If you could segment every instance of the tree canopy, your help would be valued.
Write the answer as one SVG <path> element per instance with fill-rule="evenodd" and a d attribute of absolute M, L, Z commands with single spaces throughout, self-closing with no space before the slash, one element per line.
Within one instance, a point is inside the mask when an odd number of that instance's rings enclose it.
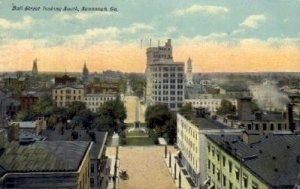
<path fill-rule="evenodd" d="M 182 114 L 191 114 L 193 110 L 192 103 L 187 103 L 185 104 L 180 108 L 179 113 Z"/>
<path fill-rule="evenodd" d="M 119 132 L 121 131 L 124 124 L 124 120 L 125 120 L 127 116 L 126 109 L 122 101 L 118 98 L 116 100 L 110 101 L 105 102 L 97 111 L 97 117 L 95 121 L 94 126 L 98 128 L 100 130 L 107 129 L 107 127 L 110 131 Z"/>
<path fill-rule="evenodd" d="M 234 114 L 236 110 L 236 107 L 229 101 L 225 99 L 224 98 L 221 102 L 221 104 L 219 108 L 217 108 L 217 114 L 221 115 L 230 114 Z"/>
<path fill-rule="evenodd" d="M 151 130 L 154 131 L 157 137 L 168 137 L 170 143 L 174 143 L 174 142 L 176 138 L 176 117 L 175 113 L 171 112 L 166 104 L 157 104 L 152 106 L 148 106 L 145 113 L 145 119 L 147 123 L 147 127 Z"/>

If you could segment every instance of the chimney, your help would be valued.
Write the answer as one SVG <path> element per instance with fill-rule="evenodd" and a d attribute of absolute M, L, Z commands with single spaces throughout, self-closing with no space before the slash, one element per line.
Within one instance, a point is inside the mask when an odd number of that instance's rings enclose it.
<path fill-rule="evenodd" d="M 14 141 L 18 141 L 19 139 L 19 123 L 11 123 L 10 125 L 9 123 L 8 130 L 8 141 L 10 142 Z"/>
<path fill-rule="evenodd" d="M 295 130 L 295 125 L 293 121 L 293 105 L 292 103 L 288 103 L 287 105 L 286 112 L 286 123 L 289 128 L 292 132 Z"/>
<path fill-rule="evenodd" d="M 243 142 L 247 144 L 251 144 L 254 143 L 259 142 L 261 137 L 258 132 L 254 132 L 244 131 L 242 136 Z"/>
<path fill-rule="evenodd" d="M 246 97 L 238 99 L 237 106 L 238 119 L 240 120 L 247 121 L 252 120 L 252 115 L 251 102 L 252 98 L 250 97 Z"/>

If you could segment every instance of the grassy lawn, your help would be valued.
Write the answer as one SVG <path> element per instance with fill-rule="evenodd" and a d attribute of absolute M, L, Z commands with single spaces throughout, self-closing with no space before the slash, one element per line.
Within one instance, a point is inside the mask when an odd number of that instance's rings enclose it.
<path fill-rule="evenodd" d="M 145 137 L 128 137 L 130 138 L 125 138 L 126 144 L 124 145 L 135 145 L 140 146 L 151 145 L 155 145 L 154 140 L 153 138 Z"/>
<path fill-rule="evenodd" d="M 126 137 L 148 137 L 148 134 L 142 131 L 138 130 L 137 131 L 133 131 L 129 132 L 126 133 Z"/>

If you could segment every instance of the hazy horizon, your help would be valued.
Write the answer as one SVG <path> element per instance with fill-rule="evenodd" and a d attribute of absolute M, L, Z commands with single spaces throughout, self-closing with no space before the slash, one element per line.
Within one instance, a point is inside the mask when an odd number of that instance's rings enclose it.
<path fill-rule="evenodd" d="M 199 1 L 191 0 L 184 1 L 172 0 L 150 2 L 146 0 L 136 1 L 129 0 L 119 1 L 110 0 L 96 1 L 68 1 L 54 0 L 50 2 L 46 0 L 19 0 L 13 3 L 19 6 L 65 6 L 114 7 L 118 8 L 118 12 L 66 12 L 44 11 L 33 12 L 25 11 L 12 11 L 12 2 L 0 0 L 0 71 L 31 70 L 33 59 L 38 58 L 38 67 L 40 71 L 65 71 L 65 69 L 80 72 L 86 60 L 90 72 L 105 70 L 118 70 L 124 72 L 144 72 L 146 65 L 146 47 L 152 46 L 163 45 L 168 38 L 172 39 L 174 60 L 185 62 L 190 56 L 193 61 L 193 72 L 294 72 L 300 70 L 300 28 L 299 17 L 300 11 L 299 7 L 300 1 L 296 0 L 287 1 L 281 0 L 274 1 L 262 0 L 245 1 L 239 0 L 228 1 L 224 0 L 203 0 Z"/>

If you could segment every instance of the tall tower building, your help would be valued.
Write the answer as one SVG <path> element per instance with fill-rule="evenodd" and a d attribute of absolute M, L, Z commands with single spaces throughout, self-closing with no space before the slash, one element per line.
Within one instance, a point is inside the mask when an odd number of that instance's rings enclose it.
<path fill-rule="evenodd" d="M 193 85 L 193 80 L 192 65 L 192 61 L 190 57 L 189 58 L 187 62 L 186 77 L 186 85 Z"/>
<path fill-rule="evenodd" d="M 172 50 L 171 39 L 168 39 L 164 46 L 151 47 L 147 49 L 147 61 L 146 74 L 147 78 L 146 93 L 146 99 L 147 105 L 151 105 L 157 103 L 162 103 L 167 105 L 172 110 L 176 110 L 182 106 L 184 94 L 184 62 L 174 62 L 173 59 Z"/>
<path fill-rule="evenodd" d="M 34 76 L 38 75 L 38 70 L 37 63 L 37 59 L 36 57 L 33 61 L 32 74 Z"/>
<path fill-rule="evenodd" d="M 82 73 L 82 81 L 84 82 L 88 81 L 89 73 L 86 63 L 85 61 Z"/>

